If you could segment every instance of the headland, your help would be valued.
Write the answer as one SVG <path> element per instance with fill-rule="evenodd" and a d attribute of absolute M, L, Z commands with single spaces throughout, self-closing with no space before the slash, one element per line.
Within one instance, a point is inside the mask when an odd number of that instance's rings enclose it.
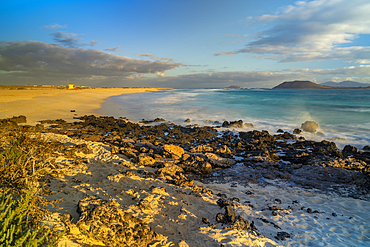
<path fill-rule="evenodd" d="M 310 81 L 302 81 L 297 80 L 293 81 L 287 81 L 280 84 L 272 88 L 275 89 L 370 89 L 370 86 L 364 87 L 337 87 L 321 85 Z"/>

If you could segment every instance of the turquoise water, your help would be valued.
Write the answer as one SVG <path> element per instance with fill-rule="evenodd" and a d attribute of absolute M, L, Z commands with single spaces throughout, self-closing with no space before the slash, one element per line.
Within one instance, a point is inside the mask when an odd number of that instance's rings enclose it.
<path fill-rule="evenodd" d="M 219 121 L 221 122 L 225 120 L 231 121 L 241 119 L 245 122 L 251 123 L 259 130 L 265 129 L 274 134 L 278 128 L 291 132 L 295 128 L 299 128 L 302 123 L 309 120 L 319 123 L 319 133 L 313 134 L 304 133 L 306 138 L 316 140 L 326 139 L 334 141 L 340 146 L 350 144 L 359 147 L 370 144 L 370 90 L 343 90 L 339 89 L 329 90 L 265 89 L 189 89 L 187 90 L 172 90 L 134 94 L 126 94 L 109 98 L 98 113 L 119 117 L 123 116 L 135 121 L 143 119 L 154 119 L 158 117 L 180 124 L 189 117 L 192 123 L 204 125 L 206 120 Z"/>

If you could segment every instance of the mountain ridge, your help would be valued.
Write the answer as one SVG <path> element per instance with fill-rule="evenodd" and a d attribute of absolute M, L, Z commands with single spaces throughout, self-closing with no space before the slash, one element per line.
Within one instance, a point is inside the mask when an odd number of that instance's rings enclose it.
<path fill-rule="evenodd" d="M 324 83 L 318 84 L 323 86 L 338 87 L 366 87 L 370 86 L 370 84 L 366 83 L 361 83 L 353 81 L 345 81 L 339 82 L 329 81 Z"/>

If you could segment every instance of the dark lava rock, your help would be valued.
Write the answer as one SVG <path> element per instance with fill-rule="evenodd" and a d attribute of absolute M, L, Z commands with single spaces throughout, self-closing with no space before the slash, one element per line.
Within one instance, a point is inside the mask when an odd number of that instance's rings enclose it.
<path fill-rule="evenodd" d="M 206 217 L 204 218 L 202 218 L 202 222 L 205 224 L 210 224 L 210 222 L 208 218 Z"/>
<path fill-rule="evenodd" d="M 275 200 L 274 198 L 274 203 L 282 204 L 282 203 L 281 199 L 276 198 Z"/>
<path fill-rule="evenodd" d="M 346 145 L 343 149 L 342 152 L 343 156 L 345 156 L 346 157 L 357 153 L 358 149 L 357 151 L 357 148 L 350 145 Z"/>
<path fill-rule="evenodd" d="M 217 205 L 218 204 L 220 208 L 227 207 L 225 206 L 231 205 L 230 201 L 227 200 L 223 198 L 221 198 L 217 201 Z"/>
<path fill-rule="evenodd" d="M 285 132 L 281 129 L 279 129 L 278 128 L 277 133 L 283 133 Z"/>
<path fill-rule="evenodd" d="M 244 124 L 242 120 L 237 120 L 239 121 L 230 121 L 232 122 L 225 121 L 223 122 L 222 127 L 227 128 L 242 128 Z"/>
<path fill-rule="evenodd" d="M 239 231 L 245 229 L 251 229 L 250 224 L 249 222 L 240 216 L 237 216 L 235 221 L 231 224 L 230 229 L 235 229 Z"/>
<path fill-rule="evenodd" d="M 301 134 L 302 130 L 297 128 L 293 130 L 293 134 Z"/>
<path fill-rule="evenodd" d="M 235 221 L 235 212 L 233 210 L 231 205 L 227 205 L 225 208 L 225 216 L 228 223 L 231 223 Z"/>
<path fill-rule="evenodd" d="M 8 118 L 7 120 L 12 121 L 16 123 L 24 123 L 28 122 L 26 120 L 26 116 L 21 115 L 19 116 L 13 116 L 12 118 Z"/>
<path fill-rule="evenodd" d="M 97 197 L 93 196 L 89 196 L 79 201 L 77 211 L 79 214 L 79 219 L 76 225 L 82 233 L 94 239 L 101 241 L 108 246 L 133 246 L 137 247 L 142 246 L 146 246 L 156 239 L 157 234 L 145 223 L 144 223 L 139 219 L 134 217 L 120 206 L 118 203 L 108 202 Z"/>
<path fill-rule="evenodd" d="M 14 127 L 18 126 L 18 123 L 26 123 L 26 117 L 22 115 L 18 116 L 14 116 L 11 118 L 4 119 L 0 119 L 0 127 Z"/>
<path fill-rule="evenodd" d="M 66 123 L 66 121 L 62 119 L 58 119 L 54 120 L 43 120 L 42 119 L 41 124 L 61 124 Z"/>
<path fill-rule="evenodd" d="M 290 238 L 290 234 L 286 232 L 278 232 L 276 237 L 275 235 L 275 239 L 280 240 L 285 240 L 286 238 Z"/>

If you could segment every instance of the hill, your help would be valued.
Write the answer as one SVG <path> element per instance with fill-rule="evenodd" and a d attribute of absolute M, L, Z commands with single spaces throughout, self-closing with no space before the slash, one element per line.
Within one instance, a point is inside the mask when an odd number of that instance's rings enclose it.
<path fill-rule="evenodd" d="M 273 88 L 274 89 L 325 89 L 332 88 L 332 87 L 320 85 L 312 82 L 310 81 L 286 81 L 288 82 L 284 82 Z"/>
<path fill-rule="evenodd" d="M 370 84 L 365 83 L 361 83 L 352 81 L 348 81 L 336 82 L 331 81 L 320 84 L 320 85 L 324 86 L 337 87 L 366 87 L 370 86 Z"/>

